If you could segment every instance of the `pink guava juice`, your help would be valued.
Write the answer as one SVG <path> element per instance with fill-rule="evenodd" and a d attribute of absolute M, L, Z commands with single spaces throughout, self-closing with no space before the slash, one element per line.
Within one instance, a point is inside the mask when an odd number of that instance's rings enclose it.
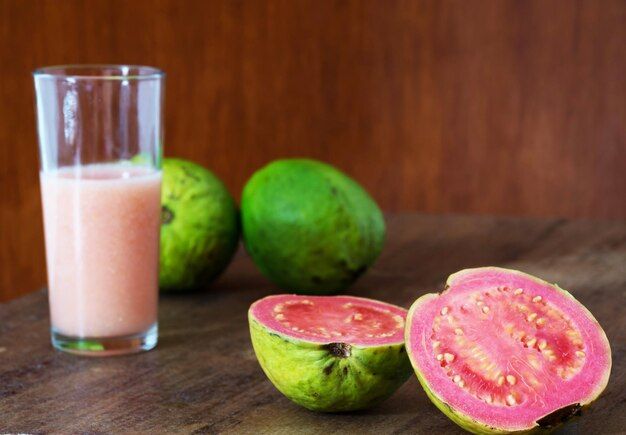
<path fill-rule="evenodd" d="M 156 326 L 157 318 L 160 206 L 161 172 L 155 169 L 120 163 L 108 163 L 64 168 L 40 173 L 46 247 L 51 324 L 54 332 L 71 337 L 89 338 L 118 337 L 140 334 Z"/>

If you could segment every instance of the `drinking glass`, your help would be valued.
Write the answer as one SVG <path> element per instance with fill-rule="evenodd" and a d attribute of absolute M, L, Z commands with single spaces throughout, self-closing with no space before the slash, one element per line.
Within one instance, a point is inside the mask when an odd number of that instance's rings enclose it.
<path fill-rule="evenodd" d="M 40 68 L 34 72 L 40 159 L 40 178 L 44 222 L 52 344 L 57 349 L 77 354 L 102 356 L 129 353 L 152 349 L 157 344 L 157 323 L 161 166 L 163 123 L 164 72 L 152 67 L 119 65 L 69 65 Z"/>

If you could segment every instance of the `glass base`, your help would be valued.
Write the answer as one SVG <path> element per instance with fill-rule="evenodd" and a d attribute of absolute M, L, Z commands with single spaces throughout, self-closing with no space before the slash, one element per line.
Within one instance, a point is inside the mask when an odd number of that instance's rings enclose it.
<path fill-rule="evenodd" d="M 158 327 L 156 323 L 150 328 L 142 333 L 119 337 L 106 337 L 102 338 L 82 337 L 74 337 L 65 335 L 58 332 L 53 328 L 51 330 L 51 337 L 52 345 L 57 349 L 69 353 L 86 356 L 108 356 L 121 355 L 151 350 L 157 345 L 158 337 Z"/>

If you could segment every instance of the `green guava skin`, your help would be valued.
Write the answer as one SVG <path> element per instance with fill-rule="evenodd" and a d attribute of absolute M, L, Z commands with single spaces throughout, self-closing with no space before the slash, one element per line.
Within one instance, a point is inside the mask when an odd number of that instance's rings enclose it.
<path fill-rule="evenodd" d="M 256 264 L 264 274 L 281 288 L 291 292 L 309 294 L 332 294 L 346 289 L 376 260 L 382 249 L 385 236 L 385 225 L 383 216 L 376 203 L 360 185 L 346 175 L 329 165 L 309 159 L 287 159 L 274 161 L 256 172 L 247 183 L 243 191 L 241 203 L 242 230 L 246 248 Z"/>
<path fill-rule="evenodd" d="M 239 235 L 237 212 L 234 200 L 222 182 L 211 172 L 199 165 L 182 159 L 166 158 L 163 162 L 163 178 L 161 198 L 162 205 L 160 251 L 160 270 L 159 279 L 160 287 L 163 292 L 185 291 L 202 287 L 214 280 L 228 265 L 237 247 Z"/>
<path fill-rule="evenodd" d="M 403 343 L 373 347 L 350 346 L 349 356 L 341 357 L 332 353 L 327 344 L 319 344 L 297 340 L 269 330 L 256 321 L 249 313 L 249 323 L 252 342 L 256 356 L 264 372 L 277 389 L 292 401 L 312 411 L 327 412 L 344 412 L 369 408 L 387 399 L 411 376 L 412 369 Z"/>
<path fill-rule="evenodd" d="M 581 407 L 576 413 L 566 417 L 550 426 L 542 427 L 538 425 L 526 430 L 512 431 L 490 426 L 485 424 L 454 408 L 439 398 L 434 392 L 430 384 L 417 365 L 414 365 L 414 371 L 418 380 L 431 402 L 451 420 L 459 426 L 470 433 L 487 435 L 498 434 L 512 434 L 516 435 L 550 433 L 569 421 L 574 419 L 597 399 L 605 387 L 600 387 L 593 395 L 579 403 Z M 405 341 L 409 339 L 409 333 L 412 317 L 419 314 L 419 307 L 430 298 L 437 297 L 437 294 L 430 293 L 422 296 L 413 303 L 408 312 L 405 329 Z M 573 295 L 556 284 L 552 284 L 532 275 L 516 270 L 508 269 L 509 272 L 524 276 L 527 280 L 537 282 L 551 287 L 566 297 L 576 300 Z M 446 288 L 448 288 L 454 280 L 455 276 L 466 272 L 461 271 L 447 277 Z M 495 267 L 485 267 L 477 269 L 487 272 L 500 269 Z M 595 319 L 585 306 L 580 303 L 580 308 L 586 311 L 591 318 Z M 610 366 L 606 368 L 607 382 L 611 368 Z"/>

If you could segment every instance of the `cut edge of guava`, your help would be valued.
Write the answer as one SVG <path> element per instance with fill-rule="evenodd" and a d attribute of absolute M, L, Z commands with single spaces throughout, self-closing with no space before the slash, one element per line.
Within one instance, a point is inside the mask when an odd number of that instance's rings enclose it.
<path fill-rule="evenodd" d="M 607 385 L 612 365 L 610 347 L 606 334 L 590 311 L 574 298 L 570 293 L 556 285 L 519 271 L 495 267 L 483 267 L 485 268 L 466 269 L 451 275 L 448 279 L 444 291 L 438 294 L 434 293 L 425 294 L 416 300 L 410 308 L 406 318 L 405 340 L 408 355 L 420 383 L 433 403 L 452 420 L 467 430 L 476 433 L 527 433 L 544 428 L 551 428 L 561 423 L 570 417 L 579 414 L 581 409 L 597 399 Z M 598 341 L 604 344 L 607 358 L 607 364 L 600 376 L 598 376 L 596 385 L 587 395 L 569 404 L 565 404 L 557 409 L 536 418 L 532 425 L 513 425 L 506 427 L 497 427 L 478 420 L 455 408 L 438 395 L 435 388 L 426 380 L 426 376 L 420 371 L 420 364 L 415 353 L 424 349 L 414 345 L 413 327 L 415 314 L 419 308 L 428 303 L 451 291 L 455 291 L 454 287 L 460 283 L 467 284 L 466 280 L 474 274 L 488 273 L 491 272 L 512 274 L 532 281 L 537 284 L 554 290 L 575 304 L 590 322 L 597 326 Z"/>
<path fill-rule="evenodd" d="M 599 338 L 605 344 L 608 356 L 608 364 L 596 389 L 591 391 L 588 396 L 579 401 L 580 406 L 585 406 L 595 401 L 604 390 L 608 384 L 612 368 L 611 347 L 606 333 L 590 310 L 581 303 L 568 291 L 562 288 L 558 284 L 548 282 L 533 275 L 517 270 L 491 266 L 487 267 L 470 268 L 459 271 L 449 276 L 446 282 L 446 290 L 450 287 L 467 277 L 477 273 L 483 273 L 492 271 L 497 272 L 513 274 L 532 281 L 542 286 L 545 286 L 558 291 L 562 295 L 566 297 L 575 304 L 577 309 L 581 309 L 585 313 L 587 318 L 598 327 Z M 409 324 L 407 314 L 407 325 Z"/>
<path fill-rule="evenodd" d="M 441 294 L 433 293 L 428 293 L 417 299 L 410 308 L 407 316 L 405 334 L 405 342 L 407 345 L 407 352 L 412 365 L 414 366 L 416 376 L 428 397 L 434 405 L 448 417 L 458 425 L 470 432 L 478 434 L 498 434 L 517 433 L 521 434 L 528 431 L 522 430 L 513 432 L 510 430 L 501 430 L 475 420 L 462 412 L 454 409 L 442 400 L 433 392 L 433 388 L 426 379 L 416 367 L 417 363 L 414 359 L 413 354 L 408 345 L 411 341 L 411 329 L 410 327 L 413 316 L 417 308 L 429 299 L 436 298 Z"/>
<path fill-rule="evenodd" d="M 406 318 L 407 310 L 399 306 L 373 299 L 348 295 L 321 296 L 317 295 L 280 294 L 267 296 L 254 302 L 249 308 L 249 316 L 270 332 L 286 337 L 293 341 L 327 345 L 334 343 L 346 343 L 352 346 L 362 348 L 404 344 L 404 329 L 406 325 Z M 373 309 L 383 309 L 392 314 L 402 318 L 402 327 L 391 337 L 358 338 L 346 339 L 342 337 L 332 337 L 332 339 L 311 336 L 295 331 L 286 329 L 267 313 L 276 305 L 291 298 L 303 300 L 329 300 L 346 303 L 356 302 Z"/>
<path fill-rule="evenodd" d="M 579 404 L 572 405 L 561 408 L 537 420 L 537 424 L 532 427 L 519 430 L 514 430 L 502 429 L 490 426 L 475 420 L 469 416 L 452 408 L 452 407 L 441 400 L 431 391 L 430 386 L 425 379 L 416 370 L 416 375 L 425 392 L 433 404 L 449 418 L 464 429 L 472 433 L 479 434 L 529 434 L 534 433 L 543 429 L 548 430 L 552 429 L 565 422 L 579 413 L 583 406 Z M 574 411 L 570 412 L 566 415 L 561 415 L 562 411 L 574 406 Z M 542 421 L 551 422 L 543 425 Z"/>

